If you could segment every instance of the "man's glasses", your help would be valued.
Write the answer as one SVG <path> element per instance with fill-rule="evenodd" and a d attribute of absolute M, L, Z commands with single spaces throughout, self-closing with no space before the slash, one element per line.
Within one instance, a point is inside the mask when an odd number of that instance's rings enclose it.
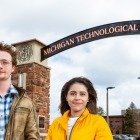
<path fill-rule="evenodd" d="M 12 61 L 6 60 L 7 59 L 2 59 L 1 61 L 0 59 L 0 64 L 5 67 L 7 67 L 7 66 L 11 65 Z"/>

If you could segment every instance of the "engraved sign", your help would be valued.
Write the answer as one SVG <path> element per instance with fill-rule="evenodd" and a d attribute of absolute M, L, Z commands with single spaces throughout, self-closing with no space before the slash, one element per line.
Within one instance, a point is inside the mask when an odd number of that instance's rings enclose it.
<path fill-rule="evenodd" d="M 30 59 L 33 54 L 32 45 L 25 43 L 27 44 L 24 44 L 17 48 L 17 53 L 18 51 L 17 58 L 20 63 L 27 61 L 31 60 Z"/>
<path fill-rule="evenodd" d="M 57 41 L 41 49 L 41 60 L 43 61 L 45 59 L 50 57 L 63 51 L 71 48 L 88 42 L 97 40 L 105 38 L 118 36 L 129 35 L 140 34 L 140 20 L 133 20 L 131 21 L 127 21 L 112 23 L 99 26 L 84 30 L 80 32 L 76 33 L 64 38 Z"/>

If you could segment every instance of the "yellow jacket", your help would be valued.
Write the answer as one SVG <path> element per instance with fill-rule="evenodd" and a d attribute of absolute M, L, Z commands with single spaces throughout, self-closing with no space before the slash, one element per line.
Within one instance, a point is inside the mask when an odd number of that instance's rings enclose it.
<path fill-rule="evenodd" d="M 90 114 L 87 108 L 82 115 L 79 118 L 76 122 L 72 129 L 71 133 L 70 140 L 113 140 L 111 132 L 108 125 L 103 117 L 99 115 L 95 114 Z M 68 111 L 64 113 L 64 115 L 56 119 L 52 124 L 49 129 L 48 134 L 45 140 L 67 140 L 67 127 L 69 115 L 69 111 Z"/>

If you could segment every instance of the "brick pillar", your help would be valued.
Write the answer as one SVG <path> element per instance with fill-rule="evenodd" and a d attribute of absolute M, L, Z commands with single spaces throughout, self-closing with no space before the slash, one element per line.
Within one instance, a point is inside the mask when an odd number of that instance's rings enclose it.
<path fill-rule="evenodd" d="M 49 123 L 50 115 L 49 117 L 50 107 L 50 96 L 49 92 L 50 86 L 50 68 L 46 67 L 43 66 L 37 63 L 33 62 L 33 63 L 24 64 L 20 65 L 18 65 L 15 72 L 12 76 L 12 80 L 15 85 L 18 85 L 18 73 L 26 73 L 26 88 L 27 94 L 33 101 L 35 105 L 36 109 L 36 110 L 38 117 L 40 116 L 44 116 L 45 118 L 45 122 L 44 124 L 45 128 L 40 128 L 40 133 L 47 133 L 48 127 L 49 127 Z"/>

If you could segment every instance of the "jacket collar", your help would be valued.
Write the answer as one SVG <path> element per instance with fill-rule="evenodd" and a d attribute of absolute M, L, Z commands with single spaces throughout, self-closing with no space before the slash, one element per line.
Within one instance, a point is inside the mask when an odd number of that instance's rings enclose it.
<path fill-rule="evenodd" d="M 14 86 L 18 92 L 18 96 L 14 96 L 14 97 L 11 108 L 9 119 L 9 121 L 12 116 L 13 114 L 14 116 L 14 111 L 21 98 L 24 96 L 25 90 L 22 89 L 16 86 Z M 15 93 L 14 95 L 16 95 Z"/>
<path fill-rule="evenodd" d="M 14 87 L 17 91 L 19 96 L 16 97 L 20 97 L 24 95 L 23 94 L 25 93 L 25 90 L 21 88 L 14 85 L 13 84 Z"/>
<path fill-rule="evenodd" d="M 60 123 L 65 130 L 67 131 L 67 126 L 70 112 L 70 110 L 69 110 L 67 111 L 66 111 L 60 119 Z M 86 108 L 82 114 L 77 121 L 78 122 L 82 121 L 82 120 L 90 114 L 87 108 Z"/>
<path fill-rule="evenodd" d="M 7 93 L 8 94 L 14 94 L 18 96 L 18 92 L 15 87 L 11 84 Z"/>

